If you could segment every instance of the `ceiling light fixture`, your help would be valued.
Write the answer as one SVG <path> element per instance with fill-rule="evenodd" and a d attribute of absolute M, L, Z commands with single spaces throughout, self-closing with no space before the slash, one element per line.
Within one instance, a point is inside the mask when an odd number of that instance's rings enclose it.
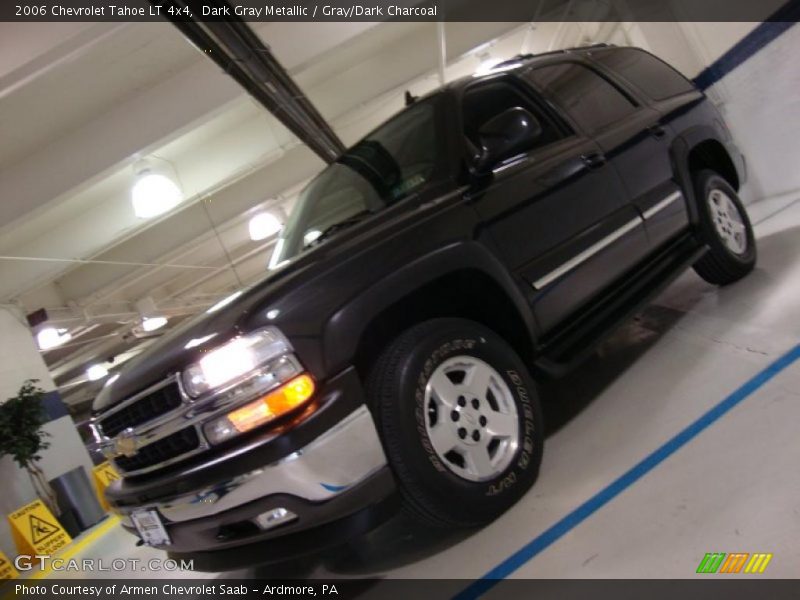
<path fill-rule="evenodd" d="M 252 217 L 249 222 L 249 233 L 251 240 L 256 241 L 263 240 L 279 232 L 282 228 L 282 224 L 278 217 L 272 213 L 268 212 L 262 212 Z"/>
<path fill-rule="evenodd" d="M 168 323 L 168 318 L 161 316 L 156 316 L 154 317 L 147 317 L 142 319 L 142 329 L 147 332 L 151 332 L 159 329 L 163 327 Z"/>
<path fill-rule="evenodd" d="M 159 310 L 156 303 L 152 297 L 148 296 L 135 301 L 135 306 L 139 314 L 141 320 L 140 322 L 141 330 L 145 332 L 151 332 L 159 329 L 165 326 L 169 321 Z"/>
<path fill-rule="evenodd" d="M 151 218 L 162 214 L 172 209 L 183 200 L 183 194 L 176 180 L 174 170 L 167 161 L 141 160 L 134 165 L 135 179 L 131 192 L 131 198 L 135 215 L 140 218 Z"/>
<path fill-rule="evenodd" d="M 108 371 L 103 365 L 99 364 L 95 364 L 88 367 L 86 374 L 90 381 L 97 381 L 104 378 L 108 375 Z"/>
<path fill-rule="evenodd" d="M 37 342 L 39 349 L 43 351 L 52 349 L 62 345 L 70 340 L 72 336 L 66 329 L 57 329 L 53 327 L 45 327 L 39 331 L 36 335 Z"/>

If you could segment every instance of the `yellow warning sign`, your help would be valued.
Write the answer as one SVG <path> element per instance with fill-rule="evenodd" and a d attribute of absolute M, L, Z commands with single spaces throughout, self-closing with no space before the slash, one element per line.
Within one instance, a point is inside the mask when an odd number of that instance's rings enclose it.
<path fill-rule="evenodd" d="M 19 573 L 12 563 L 5 554 L 0 551 L 0 581 L 10 579 L 17 578 L 19 575 Z"/>
<path fill-rule="evenodd" d="M 12 530 L 12 535 L 20 554 L 33 555 L 51 554 L 73 541 L 49 510 L 41 501 L 37 500 L 21 508 L 8 516 L 8 520 Z"/>
<path fill-rule="evenodd" d="M 104 510 L 108 511 L 110 508 L 104 494 L 105 489 L 114 481 L 120 479 L 119 475 L 107 460 L 93 468 L 94 482 L 99 501 Z"/>

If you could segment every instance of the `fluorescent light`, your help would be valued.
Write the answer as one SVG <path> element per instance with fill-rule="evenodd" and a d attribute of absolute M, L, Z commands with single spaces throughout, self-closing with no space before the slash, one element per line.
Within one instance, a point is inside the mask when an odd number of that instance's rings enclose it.
<path fill-rule="evenodd" d="M 181 190 L 175 182 L 165 175 L 153 172 L 147 169 L 138 174 L 132 189 L 131 196 L 134 212 L 138 218 L 151 218 L 167 212 L 178 204 L 183 198 Z"/>
<path fill-rule="evenodd" d="M 249 234 L 252 241 L 259 241 L 265 239 L 279 232 L 282 227 L 280 220 L 273 214 L 268 212 L 264 212 L 255 215 L 249 222 Z"/>
<path fill-rule="evenodd" d="M 161 328 L 167 324 L 168 320 L 167 318 L 158 316 L 158 317 L 142 318 L 142 329 L 147 332 L 151 332 Z"/>
<path fill-rule="evenodd" d="M 87 377 L 91 381 L 97 381 L 104 378 L 108 375 L 108 370 L 102 365 L 98 364 L 94 364 L 89 367 L 86 372 Z"/>
<path fill-rule="evenodd" d="M 213 313 L 230 304 L 240 296 L 244 293 L 240 290 L 221 300 L 208 309 L 207 309 L 206 313 Z"/>
<path fill-rule="evenodd" d="M 58 347 L 71 339 L 71 335 L 64 329 L 57 329 L 53 327 L 46 327 L 38 332 L 36 336 L 38 345 L 40 350 L 47 350 Z"/>

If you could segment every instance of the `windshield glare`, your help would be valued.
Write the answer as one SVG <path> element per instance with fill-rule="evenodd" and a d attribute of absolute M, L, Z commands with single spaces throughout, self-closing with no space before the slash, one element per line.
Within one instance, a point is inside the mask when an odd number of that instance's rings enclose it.
<path fill-rule="evenodd" d="M 302 191 L 273 252 L 269 267 L 277 268 L 317 243 L 338 229 L 389 206 L 418 191 L 432 179 L 438 168 L 438 141 L 434 102 L 428 99 L 402 112 L 360 141 L 324 170 Z"/>

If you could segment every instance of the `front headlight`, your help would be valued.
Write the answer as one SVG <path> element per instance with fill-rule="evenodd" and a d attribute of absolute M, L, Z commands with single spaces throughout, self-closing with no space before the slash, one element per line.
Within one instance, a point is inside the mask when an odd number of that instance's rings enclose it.
<path fill-rule="evenodd" d="M 278 329 L 269 327 L 237 338 L 210 352 L 198 361 L 185 369 L 182 376 L 184 388 L 189 395 L 196 398 L 209 391 L 220 387 L 252 372 L 274 359 L 292 353 L 291 345 Z"/>
<path fill-rule="evenodd" d="M 208 411 L 210 419 L 202 426 L 206 437 L 211 444 L 217 444 L 271 421 L 301 406 L 312 398 L 315 388 L 314 381 L 301 367 L 288 340 L 274 327 L 269 327 L 238 337 L 209 352 L 198 361 L 185 369 L 182 376 L 185 391 L 191 396 L 198 399 L 199 410 Z"/>

